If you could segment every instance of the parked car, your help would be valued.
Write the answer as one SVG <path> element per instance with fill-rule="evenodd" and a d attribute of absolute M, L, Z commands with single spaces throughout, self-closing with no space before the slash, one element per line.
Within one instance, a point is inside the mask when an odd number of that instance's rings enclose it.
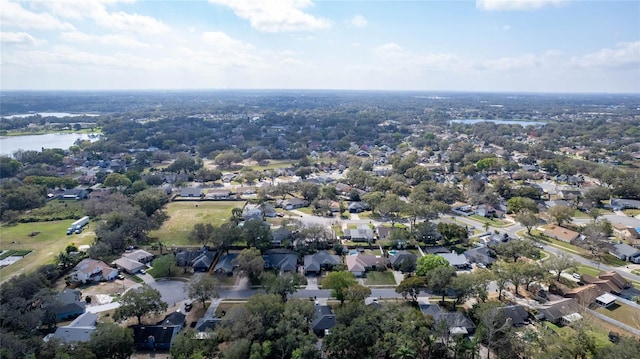
<path fill-rule="evenodd" d="M 116 278 L 120 280 L 124 280 L 126 278 L 121 274 L 117 275 Z"/>
<path fill-rule="evenodd" d="M 142 274 L 146 274 L 146 270 L 144 269 L 140 269 L 139 273 L 140 272 Z"/>
<path fill-rule="evenodd" d="M 187 302 L 189 303 L 184 303 L 185 311 L 188 312 L 192 309 L 193 303 L 191 302 Z"/>
<path fill-rule="evenodd" d="M 581 275 L 578 273 L 574 273 L 573 272 L 572 277 L 576 279 L 581 279 Z"/>

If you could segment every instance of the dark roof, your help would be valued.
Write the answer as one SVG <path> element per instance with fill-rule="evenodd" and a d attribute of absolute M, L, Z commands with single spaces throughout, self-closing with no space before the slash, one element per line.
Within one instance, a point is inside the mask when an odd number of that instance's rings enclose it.
<path fill-rule="evenodd" d="M 332 311 L 330 306 L 326 305 L 315 305 L 315 314 L 314 319 L 312 323 L 312 327 L 314 331 L 322 331 L 333 328 L 336 325 L 335 316 Z"/>
<path fill-rule="evenodd" d="M 200 332 L 204 332 L 208 329 L 212 331 L 222 322 L 222 318 L 200 318 L 197 322 L 195 329 Z"/>
<path fill-rule="evenodd" d="M 516 326 L 525 324 L 528 320 L 528 313 L 525 308 L 521 305 L 512 305 L 506 306 L 501 308 L 502 312 L 505 317 L 505 319 L 510 320 L 512 325 Z"/>
<path fill-rule="evenodd" d="M 80 301 L 81 297 L 81 292 L 77 290 L 68 289 L 64 289 L 63 291 L 59 293 L 58 297 L 58 301 L 62 304 L 67 304 L 74 303 Z"/>
<path fill-rule="evenodd" d="M 444 321 L 447 325 L 450 330 L 459 327 L 467 329 L 470 332 L 474 330 L 475 326 L 471 320 L 467 316 L 460 312 L 439 312 L 434 317 L 435 322 L 439 322 Z"/>
<path fill-rule="evenodd" d="M 419 306 L 422 313 L 426 315 L 429 315 L 435 318 L 438 314 L 442 312 L 442 309 L 436 304 L 420 303 Z"/>
<path fill-rule="evenodd" d="M 202 250 L 187 250 L 180 252 L 175 255 L 176 262 L 178 266 L 186 266 L 193 262 L 193 260 L 199 256 L 201 253 L 202 255 Z"/>
<path fill-rule="evenodd" d="M 487 265 L 494 263 L 497 259 L 492 256 L 494 255 L 490 248 L 483 246 L 484 247 L 479 247 L 468 250 L 463 253 L 463 254 L 467 259 L 470 263 L 481 263 Z"/>
<path fill-rule="evenodd" d="M 408 260 L 415 263 L 417 259 L 416 255 L 410 252 L 402 250 L 403 251 L 399 251 L 394 255 L 389 255 L 389 261 L 392 266 L 396 266 L 397 263 L 398 265 L 405 260 Z"/>
<path fill-rule="evenodd" d="M 539 308 L 539 312 L 544 315 L 546 321 L 554 322 L 561 318 L 562 316 L 574 313 L 579 311 L 578 305 L 576 301 L 572 299 L 562 299 L 557 301 L 551 302 L 547 302 L 543 307 Z"/>
<path fill-rule="evenodd" d="M 217 252 L 218 251 L 205 251 L 193 260 L 192 265 L 193 268 L 196 269 L 208 270 L 211 266 L 216 256 Z"/>
<path fill-rule="evenodd" d="M 167 326 L 171 326 L 175 325 L 184 326 L 186 315 L 178 311 L 172 313 L 167 315 L 164 319 L 157 323 L 159 325 Z"/>
<path fill-rule="evenodd" d="M 130 327 L 133 331 L 134 339 L 134 345 L 139 348 L 151 348 L 149 340 L 152 335 L 156 346 L 161 346 L 168 347 L 181 327 L 175 325 L 171 326 L 153 325 L 135 325 Z"/>
<path fill-rule="evenodd" d="M 320 271 L 323 265 L 336 265 L 340 264 L 340 258 L 336 255 L 332 255 L 326 251 L 320 251 L 312 255 L 308 255 L 304 257 L 304 267 L 305 271 Z"/>
<path fill-rule="evenodd" d="M 229 253 L 227 254 L 222 256 L 219 260 L 214 268 L 215 273 L 216 272 L 222 272 L 231 273 L 236 265 L 233 263 L 234 259 L 238 256 L 238 253 Z"/>
<path fill-rule="evenodd" d="M 276 252 L 271 252 L 262 256 L 265 262 L 265 268 L 270 269 L 278 269 L 281 271 L 295 271 L 297 268 L 297 262 L 298 258 L 296 254 L 292 252 L 284 252 L 280 253 Z"/>

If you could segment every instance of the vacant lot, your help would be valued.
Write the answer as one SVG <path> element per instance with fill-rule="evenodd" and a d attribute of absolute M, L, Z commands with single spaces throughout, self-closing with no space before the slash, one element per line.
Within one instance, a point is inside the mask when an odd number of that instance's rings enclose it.
<path fill-rule="evenodd" d="M 53 263 L 56 256 L 65 249 L 68 244 L 73 242 L 77 245 L 91 244 L 95 238 L 95 234 L 92 229 L 93 224 L 90 223 L 81 234 L 66 235 L 66 229 L 76 220 L 64 220 L 60 221 L 24 223 L 13 226 L 4 226 L 0 227 L 0 249 L 5 250 L 33 250 L 25 258 L 0 270 L 0 282 L 3 282 L 16 274 L 27 273 L 32 271 L 41 265 Z M 29 235 L 35 232 L 41 232 L 33 236 Z"/>
<path fill-rule="evenodd" d="M 167 205 L 167 211 L 169 218 L 160 229 L 150 233 L 150 237 L 155 237 L 165 245 L 169 246 L 174 245 L 183 245 L 194 244 L 188 240 L 188 235 L 196 223 L 210 223 L 217 227 L 225 222 L 230 216 L 233 208 L 243 208 L 244 201 L 222 201 L 198 202 L 186 201 L 184 202 L 172 202 Z"/>

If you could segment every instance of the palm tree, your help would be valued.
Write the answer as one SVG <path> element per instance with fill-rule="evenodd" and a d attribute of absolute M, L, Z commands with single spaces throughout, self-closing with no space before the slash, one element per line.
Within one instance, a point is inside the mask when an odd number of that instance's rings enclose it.
<path fill-rule="evenodd" d="M 411 348 L 406 344 L 403 344 L 397 348 L 392 354 L 391 357 L 395 359 L 415 359 L 416 357 L 416 353 L 415 349 Z"/>

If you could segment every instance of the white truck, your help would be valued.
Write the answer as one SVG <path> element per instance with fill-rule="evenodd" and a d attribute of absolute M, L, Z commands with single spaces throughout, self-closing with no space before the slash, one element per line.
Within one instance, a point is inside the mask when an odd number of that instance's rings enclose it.
<path fill-rule="evenodd" d="M 86 216 L 72 223 L 71 228 L 70 226 L 67 230 L 67 235 L 70 235 L 74 233 L 78 234 L 82 232 L 84 226 L 89 223 L 90 217 Z"/>

